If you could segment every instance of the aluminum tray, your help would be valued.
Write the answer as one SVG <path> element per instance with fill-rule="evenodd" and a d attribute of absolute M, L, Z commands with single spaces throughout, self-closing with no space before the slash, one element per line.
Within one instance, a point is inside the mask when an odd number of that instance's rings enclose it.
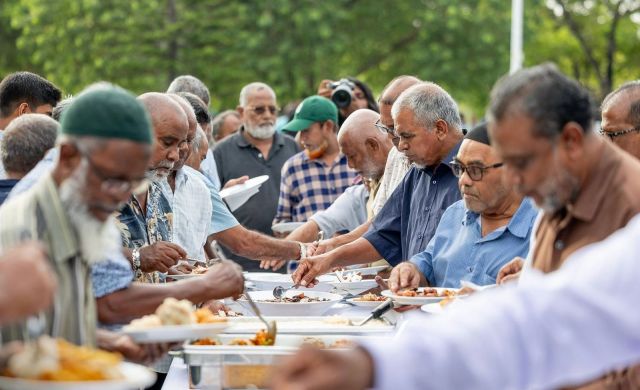
<path fill-rule="evenodd" d="M 395 326 L 386 320 L 372 320 L 363 326 L 359 327 L 352 325 L 337 323 L 340 320 L 347 320 L 354 324 L 365 317 L 341 316 L 296 317 L 279 316 L 277 317 L 265 317 L 267 321 L 272 320 L 277 321 L 278 334 L 317 335 L 340 335 L 344 334 L 359 335 L 382 335 L 394 332 Z M 224 333 L 229 334 L 254 334 L 259 330 L 265 327 L 263 323 L 256 317 L 233 317 L 228 319 L 228 326 Z"/>

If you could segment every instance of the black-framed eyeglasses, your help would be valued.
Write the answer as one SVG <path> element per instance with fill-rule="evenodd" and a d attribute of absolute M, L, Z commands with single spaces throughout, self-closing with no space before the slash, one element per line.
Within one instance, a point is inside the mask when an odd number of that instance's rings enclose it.
<path fill-rule="evenodd" d="M 606 130 L 600 128 L 599 133 L 603 136 L 609 137 L 610 140 L 613 140 L 618 137 L 634 132 L 640 132 L 640 126 L 637 126 L 632 128 L 624 130 L 616 131 L 604 131 Z"/>
<path fill-rule="evenodd" d="M 255 106 L 257 107 L 250 106 L 249 109 L 253 111 L 256 115 L 263 115 L 267 110 L 273 115 L 277 115 L 280 109 L 276 106 Z"/>
<path fill-rule="evenodd" d="M 374 126 L 384 134 L 387 134 L 391 136 L 393 144 L 397 147 L 399 143 L 400 138 L 398 137 L 393 128 L 389 128 L 382 124 L 379 118 L 374 124 Z"/>
<path fill-rule="evenodd" d="M 450 164 L 454 174 L 458 178 L 462 176 L 465 170 L 472 181 L 481 181 L 485 172 L 490 169 L 499 168 L 505 164 L 501 162 L 488 166 L 472 165 L 466 166 L 456 161 L 452 161 Z"/>

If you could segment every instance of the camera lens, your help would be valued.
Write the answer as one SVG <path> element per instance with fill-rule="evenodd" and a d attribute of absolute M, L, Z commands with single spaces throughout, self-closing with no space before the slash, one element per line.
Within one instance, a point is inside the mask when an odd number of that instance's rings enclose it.
<path fill-rule="evenodd" d="M 334 90 L 332 94 L 331 99 L 336 105 L 336 106 L 340 108 L 344 108 L 348 107 L 351 103 L 352 97 L 350 88 L 347 86 L 341 85 Z"/>

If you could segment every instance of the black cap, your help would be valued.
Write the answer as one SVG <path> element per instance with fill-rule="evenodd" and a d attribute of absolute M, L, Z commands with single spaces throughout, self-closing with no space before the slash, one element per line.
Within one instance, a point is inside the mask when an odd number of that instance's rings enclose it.
<path fill-rule="evenodd" d="M 491 144 L 488 134 L 488 131 L 486 122 L 481 122 L 478 124 L 465 135 L 464 139 L 467 139 L 482 143 L 490 146 Z"/>

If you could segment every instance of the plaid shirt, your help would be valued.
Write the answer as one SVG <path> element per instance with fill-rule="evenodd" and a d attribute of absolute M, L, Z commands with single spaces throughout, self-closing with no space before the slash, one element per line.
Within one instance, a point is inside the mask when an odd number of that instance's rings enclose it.
<path fill-rule="evenodd" d="M 304 222 L 317 211 L 326 209 L 356 180 L 357 172 L 348 167 L 346 156 L 340 154 L 330 167 L 320 159 L 309 159 L 304 151 L 293 156 L 287 160 L 282 169 L 282 175 L 280 189 L 278 209 L 273 224 L 281 222 Z"/>

